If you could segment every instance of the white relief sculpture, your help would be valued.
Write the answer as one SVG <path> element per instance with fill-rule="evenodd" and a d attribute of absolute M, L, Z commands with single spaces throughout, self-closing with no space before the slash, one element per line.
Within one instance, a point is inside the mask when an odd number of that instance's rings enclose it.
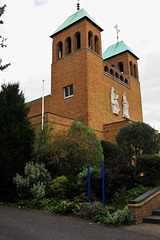
<path fill-rule="evenodd" d="M 129 115 L 129 104 L 126 97 L 126 92 L 123 92 L 122 101 L 123 113 L 123 117 L 129 119 L 130 118 Z"/>
<path fill-rule="evenodd" d="M 120 111 L 118 100 L 118 94 L 115 94 L 114 89 L 114 87 L 112 87 L 111 90 L 111 103 L 112 113 L 118 115 Z"/>

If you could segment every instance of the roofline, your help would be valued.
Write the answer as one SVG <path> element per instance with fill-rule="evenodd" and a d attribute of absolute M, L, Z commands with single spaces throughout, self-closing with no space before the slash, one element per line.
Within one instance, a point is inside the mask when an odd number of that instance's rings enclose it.
<path fill-rule="evenodd" d="M 104 61 L 108 59 L 112 58 L 123 53 L 128 52 L 132 55 L 138 60 L 140 59 L 133 53 L 127 49 L 127 50 L 124 51 L 117 54 L 111 56 L 107 58 L 103 58 Z"/>
<path fill-rule="evenodd" d="M 104 30 L 90 19 L 86 16 L 84 16 L 84 17 L 80 19 L 66 27 L 62 29 L 57 32 L 52 34 L 50 37 L 53 38 L 53 36 L 54 36 L 65 30 L 74 25 L 78 22 L 82 21 L 82 20 L 86 19 L 91 23 L 97 27 L 101 32 L 104 31 Z"/>

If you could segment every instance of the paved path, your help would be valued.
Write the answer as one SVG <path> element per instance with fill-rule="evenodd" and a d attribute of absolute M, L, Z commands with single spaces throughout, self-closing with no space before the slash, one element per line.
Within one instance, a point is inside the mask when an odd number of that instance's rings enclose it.
<path fill-rule="evenodd" d="M 160 240 L 160 235 L 156 236 L 153 231 L 153 233 L 145 233 L 134 230 L 128 230 L 124 228 L 117 228 L 107 227 L 103 225 L 96 224 L 86 220 L 82 220 L 78 218 L 72 217 L 58 216 L 51 214 L 43 213 L 38 211 L 30 210 L 22 208 L 18 209 L 17 207 L 8 206 L 4 205 L 0 205 L 0 240 L 98 240 L 147 240 Z"/>

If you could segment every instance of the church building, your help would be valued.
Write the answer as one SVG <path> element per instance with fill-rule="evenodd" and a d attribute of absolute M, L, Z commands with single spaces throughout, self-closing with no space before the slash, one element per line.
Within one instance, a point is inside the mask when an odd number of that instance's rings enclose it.
<path fill-rule="evenodd" d="M 109 46 L 102 55 L 101 33 L 103 30 L 89 14 L 83 8 L 67 18 L 65 22 L 55 30 L 51 36 L 53 41 L 52 46 L 51 81 L 51 94 L 44 97 L 44 122 L 45 126 L 51 125 L 53 134 L 63 130 L 67 130 L 74 120 L 82 121 L 84 125 L 89 126 L 97 135 L 101 139 L 115 143 L 115 136 L 122 127 L 133 121 L 143 121 L 142 112 L 141 96 L 137 62 L 138 58 L 134 53 L 124 42 L 117 39 L 117 43 Z M 33 125 L 40 128 L 42 123 L 42 98 L 29 102 L 31 109 L 29 115 Z"/>

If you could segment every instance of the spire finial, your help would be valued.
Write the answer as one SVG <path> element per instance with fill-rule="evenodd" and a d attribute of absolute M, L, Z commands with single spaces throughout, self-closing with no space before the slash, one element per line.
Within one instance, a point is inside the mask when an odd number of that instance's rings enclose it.
<path fill-rule="evenodd" d="M 117 37 L 117 44 L 119 41 L 119 35 L 118 34 L 120 31 L 117 24 L 113 27 L 116 29 Z"/>
<path fill-rule="evenodd" d="M 77 0 L 77 11 L 81 10 L 80 9 L 80 5 L 79 0 Z"/>

